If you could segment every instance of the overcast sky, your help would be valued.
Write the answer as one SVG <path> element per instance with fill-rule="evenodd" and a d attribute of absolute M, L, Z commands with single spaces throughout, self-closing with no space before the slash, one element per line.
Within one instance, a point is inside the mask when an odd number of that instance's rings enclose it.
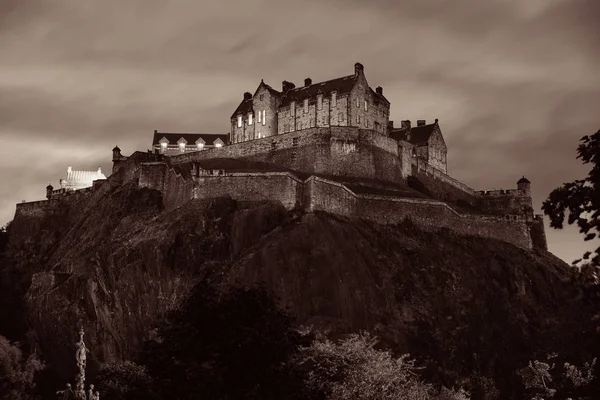
<path fill-rule="evenodd" d="M 391 120 L 439 119 L 448 147 L 449 173 L 476 189 L 513 188 L 522 174 L 531 180 L 536 211 L 552 189 L 565 182 L 584 177 L 588 170 L 575 159 L 579 138 L 600 129 L 600 0 L 310 0 L 298 1 L 276 0 L 0 0 L 0 178 L 0 226 L 13 218 L 16 202 L 43 199 L 48 182 L 56 186 L 70 164 L 76 169 L 111 171 L 111 148 L 118 143 L 124 154 L 150 148 L 153 131 L 225 133 L 229 130 L 229 117 L 247 91 L 253 92 L 262 78 L 278 90 L 283 79 L 301 85 L 306 76 L 317 82 L 353 73 L 353 63 L 362 62 L 371 87 L 381 86 L 392 105 Z M 581 235 L 573 228 L 557 232 L 546 226 L 550 250 L 569 262 L 587 250 Z"/>

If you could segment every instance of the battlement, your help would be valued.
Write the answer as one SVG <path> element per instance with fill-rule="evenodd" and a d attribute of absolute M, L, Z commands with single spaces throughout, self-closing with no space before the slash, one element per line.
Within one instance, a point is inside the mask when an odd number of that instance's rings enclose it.
<path fill-rule="evenodd" d="M 526 194 L 521 190 L 517 189 L 489 189 L 487 190 L 480 190 L 475 192 L 477 195 L 482 196 L 522 196 Z"/>

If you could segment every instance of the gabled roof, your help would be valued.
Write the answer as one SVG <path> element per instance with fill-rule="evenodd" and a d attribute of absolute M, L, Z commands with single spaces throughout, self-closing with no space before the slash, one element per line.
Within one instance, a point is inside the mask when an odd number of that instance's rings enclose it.
<path fill-rule="evenodd" d="M 403 128 L 395 129 L 390 132 L 390 137 L 396 140 L 403 140 L 408 142 L 414 145 L 418 145 L 427 144 L 432 134 L 435 130 L 437 123 L 435 123 L 421 126 L 413 127 L 409 129 Z"/>
<path fill-rule="evenodd" d="M 253 100 L 251 99 L 244 99 L 238 106 L 234 112 L 231 116 L 232 119 L 236 117 L 239 113 L 240 114 L 244 115 L 248 113 L 253 112 Z"/>
<path fill-rule="evenodd" d="M 213 145 L 217 139 L 221 139 L 225 143 L 227 143 L 229 135 L 227 134 L 194 133 L 163 133 L 155 131 L 153 139 L 152 146 L 159 145 L 161 139 L 166 138 L 170 144 L 176 144 L 180 139 L 184 139 L 188 143 L 198 143 L 198 139 L 203 139 L 206 145 Z"/>
<path fill-rule="evenodd" d="M 302 101 L 306 98 L 315 98 L 320 92 L 325 96 L 330 96 L 333 91 L 335 91 L 339 94 L 349 93 L 353 88 L 358 78 L 355 74 L 309 85 L 289 90 L 283 94 L 281 107 L 288 106 L 293 101 Z"/>
<path fill-rule="evenodd" d="M 252 98 L 249 99 L 244 99 L 238 106 L 234 112 L 231 116 L 231 119 L 236 118 L 239 113 L 244 115 L 253 112 L 253 102 Z M 281 97 L 282 93 L 276 90 L 262 80 L 254 93 L 255 96 L 261 87 L 264 87 L 272 95 L 277 97 Z"/>

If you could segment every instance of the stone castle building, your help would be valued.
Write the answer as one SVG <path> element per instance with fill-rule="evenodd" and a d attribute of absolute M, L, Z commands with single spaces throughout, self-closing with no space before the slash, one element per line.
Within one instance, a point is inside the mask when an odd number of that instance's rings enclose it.
<path fill-rule="evenodd" d="M 475 190 L 449 175 L 447 164 L 447 147 L 437 119 L 431 124 L 419 119 L 413 127 L 410 120 L 403 120 L 398 128 L 390 120 L 390 102 L 384 97 L 382 88 L 371 89 L 365 76 L 363 64 L 355 63 L 354 74 L 314 84 L 308 77 L 301 88 L 284 80 L 279 92 L 261 80 L 254 94 L 247 92 L 231 116 L 230 135 L 171 133 L 154 132 L 151 150 L 124 156 L 118 147 L 113 148 L 113 169 L 109 186 L 133 181 L 139 186 L 161 191 L 166 209 L 174 209 L 193 199 L 229 196 L 241 202 L 278 201 L 288 209 L 301 209 L 307 212 L 322 210 L 340 215 L 365 219 L 384 224 L 397 223 L 407 218 L 427 229 L 445 228 L 460 234 L 492 238 L 505 241 L 526 249 L 547 248 L 542 215 L 534 214 L 530 182 L 523 176 L 513 188 L 505 190 Z M 39 213 L 40 209 L 56 212 L 56 207 L 70 201 L 81 205 L 81 199 L 104 191 L 106 179 L 94 180 L 92 188 L 80 189 L 77 197 L 47 188 L 47 201 L 17 204 L 17 213 Z"/>

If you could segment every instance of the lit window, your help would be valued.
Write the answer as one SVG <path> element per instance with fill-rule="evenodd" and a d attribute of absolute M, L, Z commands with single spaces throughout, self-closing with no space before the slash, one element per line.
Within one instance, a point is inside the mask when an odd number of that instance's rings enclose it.
<path fill-rule="evenodd" d="M 356 98 L 356 107 L 359 108 L 360 106 L 359 102 L 360 102 L 359 98 Z"/>
<path fill-rule="evenodd" d="M 258 123 L 261 123 L 261 116 L 262 112 L 259 111 L 258 114 Z"/>
<path fill-rule="evenodd" d="M 161 145 L 161 152 L 163 153 L 165 152 L 167 148 L 167 143 L 165 142 L 163 142 L 159 145 Z"/>
<path fill-rule="evenodd" d="M 242 127 L 242 116 L 240 115 L 239 114 L 237 124 L 238 128 Z"/>
<path fill-rule="evenodd" d="M 304 113 L 308 113 L 308 99 L 305 99 L 304 102 Z"/>
<path fill-rule="evenodd" d="M 367 111 L 368 111 L 368 103 L 366 99 L 364 102 L 364 110 Z"/>
<path fill-rule="evenodd" d="M 197 149 L 199 150 L 203 150 L 204 146 L 204 143 L 198 143 L 197 145 Z"/>
<path fill-rule="evenodd" d="M 252 113 L 249 113 L 248 116 L 248 125 L 252 125 L 253 121 L 252 120 Z"/>
<path fill-rule="evenodd" d="M 215 147 L 219 148 L 222 147 L 222 143 L 218 142 L 216 144 L 215 142 Z"/>
<path fill-rule="evenodd" d="M 258 139 L 262 138 L 262 133 L 259 132 L 257 136 L 257 138 L 260 138 Z"/>
<path fill-rule="evenodd" d="M 179 149 L 181 153 L 184 153 L 186 149 L 186 144 L 182 142 L 182 143 L 179 144 Z"/>
<path fill-rule="evenodd" d="M 336 107 L 337 103 L 337 94 L 336 92 L 332 92 L 331 97 L 331 105 L 332 107 Z"/>
<path fill-rule="evenodd" d="M 262 110 L 262 125 L 265 125 L 266 123 L 266 110 Z"/>

